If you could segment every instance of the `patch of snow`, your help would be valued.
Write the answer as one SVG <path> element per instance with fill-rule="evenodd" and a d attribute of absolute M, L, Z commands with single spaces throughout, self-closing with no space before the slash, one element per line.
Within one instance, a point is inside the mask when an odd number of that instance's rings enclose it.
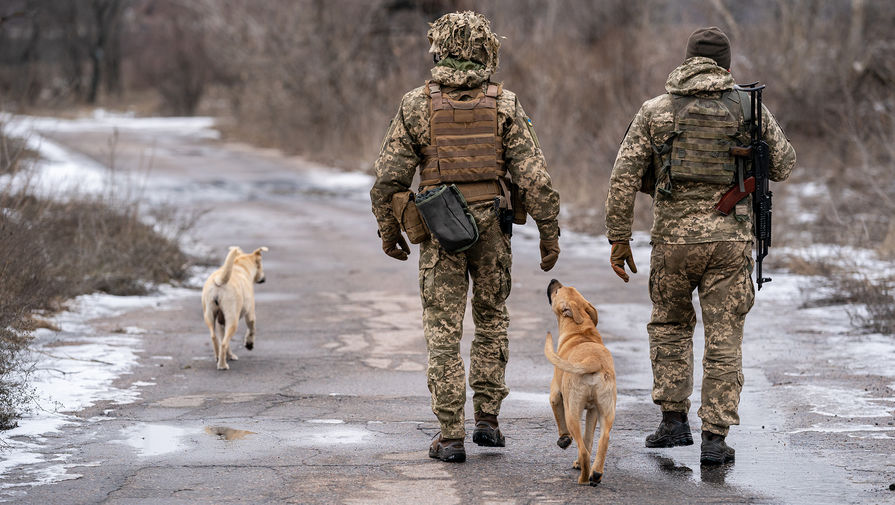
<path fill-rule="evenodd" d="M 373 185 L 374 179 L 371 175 L 359 172 L 336 172 L 330 171 L 311 171 L 306 174 L 308 180 L 311 186 L 322 190 L 342 192 L 362 192 L 367 198 L 370 189 Z"/>
<path fill-rule="evenodd" d="M 310 419 L 305 422 L 316 424 L 344 424 L 346 421 L 339 419 Z"/>
<path fill-rule="evenodd" d="M 809 432 L 826 433 L 845 433 L 868 432 L 895 432 L 895 427 L 889 426 L 861 425 L 844 424 L 822 425 L 815 424 L 808 428 L 803 428 L 790 431 L 789 433 L 793 434 Z"/>
<path fill-rule="evenodd" d="M 27 116 L 7 116 L 7 121 L 21 123 L 32 130 L 37 130 L 49 133 L 56 132 L 100 132 L 107 131 L 111 136 L 116 129 L 121 130 L 152 132 L 175 133 L 179 136 L 187 136 L 208 139 L 220 139 L 220 132 L 215 127 L 215 119 L 211 117 L 137 117 L 127 114 L 111 114 L 101 110 L 97 110 L 92 117 L 85 117 L 73 119 L 67 119 L 51 117 Z"/>
<path fill-rule="evenodd" d="M 895 414 L 895 398 L 872 398 L 853 390 L 831 387 L 827 387 L 810 384 L 789 387 L 795 390 L 798 397 L 804 398 L 812 407 L 812 412 L 825 416 L 849 418 L 889 418 Z"/>
<path fill-rule="evenodd" d="M 84 423 L 83 419 L 70 414 L 89 407 L 100 401 L 108 401 L 114 404 L 128 404 L 139 398 L 140 388 L 153 383 L 136 382 L 125 388 L 115 387 L 115 382 L 122 376 L 130 373 L 137 364 L 141 339 L 137 336 L 110 335 L 97 332 L 89 323 L 93 319 L 112 316 L 143 307 L 163 307 L 171 300 L 185 296 L 196 296 L 195 291 L 168 286 L 155 295 L 136 297 L 122 297 L 104 294 L 85 295 L 70 301 L 68 310 L 49 319 L 62 330 L 58 333 L 43 329 L 35 331 L 36 340 L 32 350 L 36 370 L 31 374 L 31 385 L 36 391 L 36 406 L 19 420 L 19 427 L 2 432 L 3 461 L 0 465 L 0 478 L 12 471 L 18 472 L 14 486 L 32 486 L 80 477 L 67 473 L 68 465 L 55 463 L 66 458 L 68 454 L 50 454 L 40 451 L 47 436 L 59 432 L 65 426 Z M 75 345 L 53 346 L 46 345 L 71 336 Z M 30 476 L 23 482 L 21 476 Z"/>

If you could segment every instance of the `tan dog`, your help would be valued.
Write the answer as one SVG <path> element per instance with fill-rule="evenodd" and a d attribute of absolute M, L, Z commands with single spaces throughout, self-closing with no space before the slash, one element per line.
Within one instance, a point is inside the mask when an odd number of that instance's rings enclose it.
<path fill-rule="evenodd" d="M 554 278 L 548 286 L 548 299 L 558 320 L 559 329 L 558 352 L 553 351 L 552 333 L 547 335 L 544 352 L 555 368 L 550 391 L 550 401 L 559 432 L 558 446 L 564 449 L 571 445 L 570 434 L 578 449 L 578 455 L 572 467 L 580 469 L 579 484 L 590 484 L 595 486 L 601 481 L 609 439 L 609 433 L 614 422 L 616 403 L 616 385 L 613 359 L 596 328 L 598 318 L 596 310 L 574 287 L 565 287 Z M 596 424 L 599 417 L 601 432 L 596 457 L 591 466 L 591 452 Z M 586 424 L 583 436 L 581 429 L 582 411 L 586 411 Z"/>
<path fill-rule="evenodd" d="M 226 361 L 239 359 L 230 349 L 230 342 L 238 327 L 239 319 L 245 317 L 247 328 L 245 339 L 245 347 L 249 350 L 253 349 L 255 334 L 255 309 L 253 284 L 266 282 L 262 266 L 262 252 L 268 251 L 268 247 L 262 247 L 247 255 L 239 247 L 231 246 L 224 264 L 209 277 L 203 288 L 202 301 L 205 322 L 210 331 L 218 370 L 230 369 Z"/>

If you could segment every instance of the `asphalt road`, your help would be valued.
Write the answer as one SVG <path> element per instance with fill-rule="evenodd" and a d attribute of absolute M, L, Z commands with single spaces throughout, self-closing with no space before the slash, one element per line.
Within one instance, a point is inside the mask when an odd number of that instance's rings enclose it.
<path fill-rule="evenodd" d="M 69 471 L 82 477 L 29 488 L 6 497 L 22 504 L 142 504 L 319 503 L 323 504 L 728 503 L 895 503 L 892 438 L 851 438 L 846 434 L 798 430 L 823 421 L 787 383 L 812 380 L 786 374 L 816 365 L 842 389 L 872 387 L 878 396 L 893 396 L 884 377 L 864 377 L 826 358 L 818 335 L 797 331 L 799 313 L 758 303 L 746 335 L 775 333 L 776 338 L 746 345 L 746 385 L 741 412 L 744 425 L 733 428 L 728 441 L 737 449 L 737 463 L 714 469 L 699 467 L 699 446 L 648 451 L 642 440 L 657 424 L 660 414 L 649 398 L 651 380 L 645 326 L 649 311 L 645 272 L 625 286 L 608 269 L 608 246 L 602 240 L 564 234 L 560 262 L 550 274 L 538 270 L 537 241 L 531 229 L 518 232 L 513 244 L 514 255 L 508 384 L 512 391 L 499 418 L 508 443 L 505 449 L 481 448 L 467 440 L 468 461 L 462 465 L 430 461 L 425 450 L 439 429 L 429 408 L 415 251 L 408 262 L 398 262 L 382 254 L 367 200 L 356 186 L 343 191 L 322 181 L 306 163 L 269 152 L 170 134 L 121 132 L 116 154 L 119 171 L 144 165 L 149 153 L 152 160 L 147 196 L 177 205 L 182 210 L 206 210 L 192 236 L 223 260 L 229 245 L 271 248 L 263 261 L 268 282 L 256 287 L 258 334 L 253 352 L 242 348 L 243 324 L 233 345 L 240 359 L 218 372 L 200 309 L 200 293 L 164 304 L 90 322 L 101 333 L 132 326 L 142 328 L 139 366 L 115 383 L 122 387 L 141 383 L 139 399 L 123 406 L 103 401 L 77 414 L 86 421 L 46 440 L 46 452 L 70 452 Z M 544 292 L 552 277 L 576 287 L 598 307 L 603 338 L 615 357 L 620 396 L 603 481 L 598 487 L 577 486 L 573 450 L 559 450 L 547 396 L 552 369 L 542 353 L 544 334 L 557 328 Z M 55 139 L 101 161 L 106 156 L 108 132 L 53 135 Z M 698 388 L 690 422 L 698 440 Z M 468 355 L 472 324 L 468 316 L 463 351 Z M 638 262 L 646 271 L 648 248 L 638 248 Z M 74 333 L 56 338 L 78 340 Z"/>

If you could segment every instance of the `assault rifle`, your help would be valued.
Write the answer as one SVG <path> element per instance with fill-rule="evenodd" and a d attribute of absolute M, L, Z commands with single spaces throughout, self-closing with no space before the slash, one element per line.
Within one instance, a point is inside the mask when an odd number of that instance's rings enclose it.
<path fill-rule="evenodd" d="M 728 215 L 735 205 L 750 194 L 753 196 L 754 234 L 756 241 L 756 280 L 759 291 L 764 282 L 770 282 L 772 278 L 762 277 L 762 260 L 767 256 L 771 241 L 771 218 L 772 194 L 769 188 L 769 146 L 762 139 L 762 90 L 766 87 L 757 83 L 735 87 L 750 94 L 750 113 L 747 119 L 747 127 L 750 133 L 750 142 L 748 146 L 730 147 L 730 154 L 741 160 L 751 160 L 751 169 L 744 174 L 743 162 L 738 162 L 736 172 L 737 182 L 719 201 L 714 208 L 722 215 Z"/>

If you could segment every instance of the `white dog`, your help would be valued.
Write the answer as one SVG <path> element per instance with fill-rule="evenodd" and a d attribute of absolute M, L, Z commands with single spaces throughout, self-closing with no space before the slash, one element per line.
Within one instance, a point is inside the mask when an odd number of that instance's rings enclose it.
<path fill-rule="evenodd" d="M 247 327 L 244 346 L 249 350 L 253 349 L 255 333 L 255 309 L 253 284 L 265 282 L 261 253 L 269 250 L 267 247 L 262 247 L 247 255 L 239 247 L 231 246 L 224 265 L 213 273 L 206 282 L 203 289 L 202 300 L 205 322 L 210 331 L 218 370 L 230 369 L 226 361 L 239 359 L 230 349 L 230 341 L 237 329 L 240 318 L 244 316 Z"/>

